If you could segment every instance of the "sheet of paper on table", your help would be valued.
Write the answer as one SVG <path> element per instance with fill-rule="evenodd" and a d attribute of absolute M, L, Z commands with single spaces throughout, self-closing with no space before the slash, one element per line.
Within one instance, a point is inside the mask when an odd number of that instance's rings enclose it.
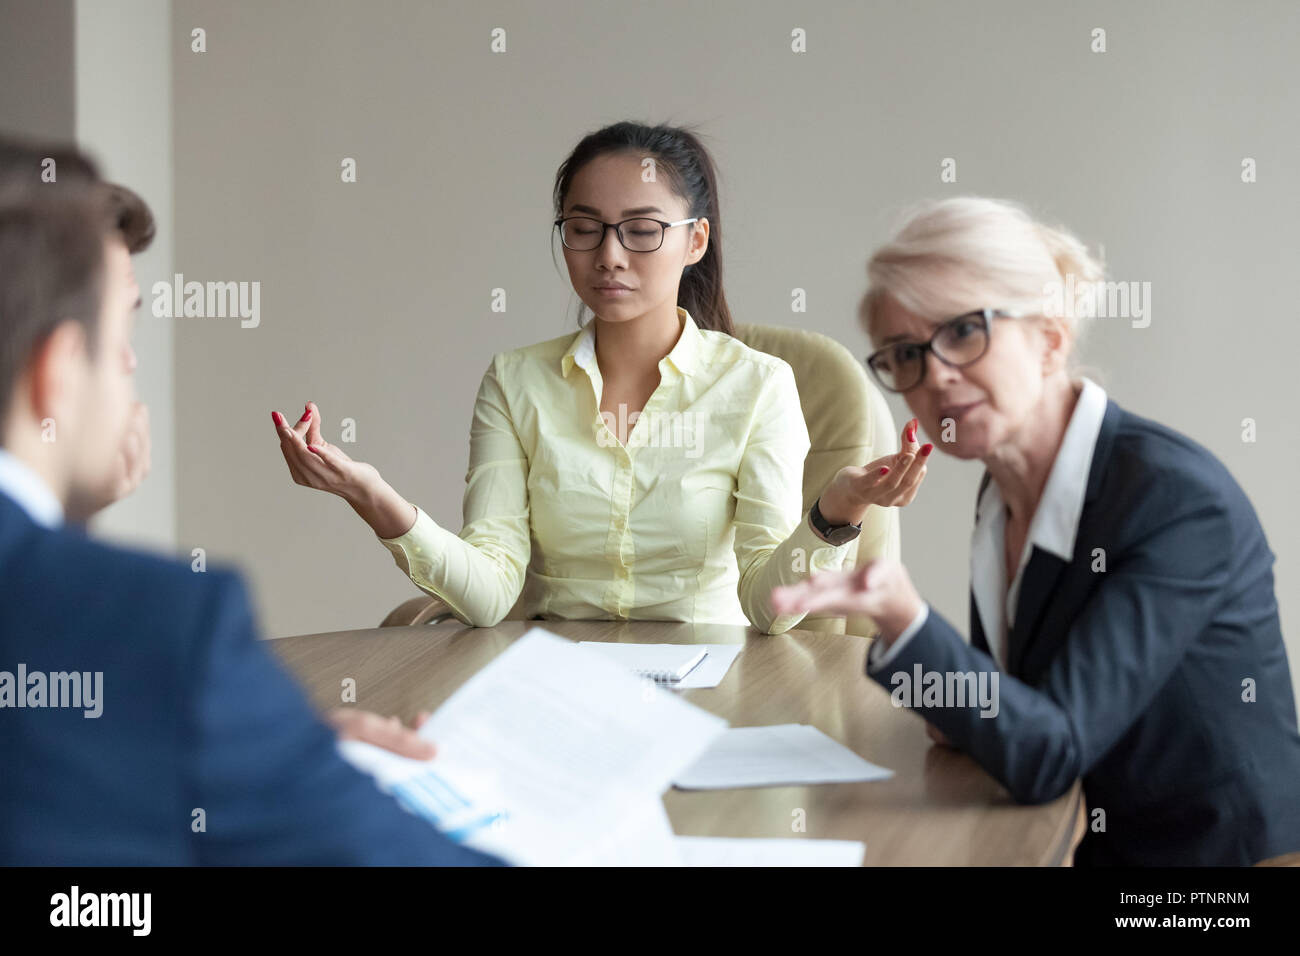
<path fill-rule="evenodd" d="M 676 840 L 683 865 L 704 867 L 773 866 L 843 866 L 854 867 L 862 865 L 866 845 L 856 841 L 792 838 L 723 838 L 678 836 Z"/>
<path fill-rule="evenodd" d="M 601 654 L 638 676 L 649 677 L 668 685 L 679 681 L 697 668 L 707 655 L 707 650 L 699 645 L 582 641 L 579 645 Z"/>
<path fill-rule="evenodd" d="M 338 747 L 347 759 L 374 775 L 381 788 L 392 792 L 407 808 L 426 817 L 454 839 L 515 863 L 545 865 L 620 864 L 669 866 L 680 861 L 660 797 L 675 776 L 696 760 L 725 728 L 726 722 L 627 672 L 624 667 L 535 627 L 459 688 L 422 727 L 419 734 L 435 742 L 439 754 L 431 761 L 413 761 L 358 741 L 343 741 Z"/>
<path fill-rule="evenodd" d="M 628 647 L 649 647 L 678 646 L 707 651 L 707 656 L 682 679 L 674 682 L 665 682 L 663 686 L 676 690 L 713 688 L 718 686 L 745 645 L 739 643 L 733 644 L 653 645 L 617 644 L 606 642 L 581 642 L 581 646 Z M 641 663 L 635 659 L 637 651 L 626 652 L 612 652 L 611 655 L 625 653 L 634 659 L 623 662 L 628 667 L 634 669 Z"/>
<path fill-rule="evenodd" d="M 722 789 L 880 780 L 892 777 L 893 771 L 867 762 L 811 725 L 785 724 L 772 726 L 731 728 L 716 738 L 712 746 L 690 767 L 675 777 L 674 784 L 679 789 Z"/>

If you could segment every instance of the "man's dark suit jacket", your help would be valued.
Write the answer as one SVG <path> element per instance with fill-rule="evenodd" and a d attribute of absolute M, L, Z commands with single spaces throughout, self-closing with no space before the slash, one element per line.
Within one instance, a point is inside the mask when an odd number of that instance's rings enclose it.
<path fill-rule="evenodd" d="M 219 864 L 476 864 L 498 862 L 448 841 L 426 822 L 406 812 L 337 754 L 334 734 L 316 717 L 300 690 L 257 640 L 244 587 L 236 574 L 222 569 L 196 573 L 183 563 L 96 543 L 75 527 L 51 530 L 38 525 L 11 499 L 0 492 L 0 672 L 102 672 L 102 715 L 87 718 L 82 709 L 0 707 L 0 864 L 84 865 Z"/>
<path fill-rule="evenodd" d="M 1224 467 L 1208 451 L 1174 431 L 1125 411 L 1110 401 L 1093 456 L 1073 557 L 1069 563 L 1035 547 L 1023 574 L 1005 672 L 999 675 L 999 713 L 981 718 L 978 708 L 915 708 L 1025 804 L 1053 800 L 1081 776 L 1090 826 L 1074 857 L 1077 864 L 1244 865 L 1300 848 L 1300 743 L 1293 692 L 1274 591 L 1273 557 L 1251 503 Z M 888 689 L 896 672 L 915 676 L 914 664 L 941 673 L 996 670 L 972 596 L 970 645 L 936 612 L 888 664 L 869 675 Z"/>

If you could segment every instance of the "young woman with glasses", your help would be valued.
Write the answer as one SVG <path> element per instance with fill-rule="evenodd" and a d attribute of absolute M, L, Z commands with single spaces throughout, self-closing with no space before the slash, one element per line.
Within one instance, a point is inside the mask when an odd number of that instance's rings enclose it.
<path fill-rule="evenodd" d="M 1097 290 L 1102 270 L 1074 236 L 1036 223 L 1019 207 L 990 199 L 956 198 L 923 206 L 871 260 L 862 314 L 868 335 L 880 346 L 867 361 L 881 385 L 899 393 L 946 454 L 984 462 L 971 555 L 970 641 L 924 602 L 899 563 L 880 559 L 855 572 L 830 571 L 772 595 L 777 613 L 867 614 L 881 630 L 867 657 L 867 674 L 925 717 L 936 740 L 963 749 L 1023 803 L 1056 800 L 1081 777 L 1089 825 L 1074 858 L 1076 864 L 1243 865 L 1300 849 L 1300 736 L 1272 574 L 1273 555 L 1245 492 L 1211 453 L 1177 432 L 1119 407 L 1099 386 L 1071 369 L 1078 317 L 1095 309 L 1053 309 L 1049 291 L 1071 277 Z M 959 686 L 995 687 L 994 701 L 956 693 Z M 952 700 L 933 688 L 952 688 Z"/>
<path fill-rule="evenodd" d="M 808 515 L 802 514 L 802 473 L 810 443 L 790 365 L 737 341 L 722 286 L 721 231 L 714 163 L 696 136 L 683 129 L 624 122 L 588 134 L 559 168 L 554 187 L 555 224 L 574 291 L 594 316 L 579 332 L 495 355 L 481 382 L 473 415 L 462 530 L 453 534 L 386 483 L 372 465 L 354 461 L 321 438 L 319 410 L 310 402 L 296 426 L 272 413 L 293 481 L 343 497 L 372 528 L 416 586 L 445 601 L 460 621 L 484 627 L 501 621 L 521 597 L 525 617 L 750 623 L 771 634 L 796 626 L 804 614 L 773 614 L 768 599 L 774 587 L 806 578 L 810 570 L 838 568 L 868 508 L 907 504 L 917 491 L 931 446 L 918 446 L 915 421 L 907 424 L 900 453 L 839 471 Z"/>

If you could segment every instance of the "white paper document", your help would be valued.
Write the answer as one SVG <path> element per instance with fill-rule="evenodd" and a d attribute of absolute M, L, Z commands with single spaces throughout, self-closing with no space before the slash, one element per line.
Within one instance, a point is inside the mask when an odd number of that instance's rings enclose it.
<path fill-rule="evenodd" d="M 426 817 L 451 838 L 519 864 L 560 865 L 605 864 L 674 865 L 679 859 L 660 797 L 674 777 L 692 763 L 726 727 L 725 722 L 574 643 L 535 627 L 458 689 L 419 731 L 439 748 L 433 761 L 410 760 L 358 741 L 340 743 L 344 756 L 371 774 L 408 809 Z"/>
<path fill-rule="evenodd" d="M 708 656 L 682 680 L 665 686 L 677 690 L 713 688 L 718 686 L 726 675 L 736 658 L 743 649 L 744 644 L 710 644 L 698 646 L 707 648 Z"/>
<path fill-rule="evenodd" d="M 856 867 L 862 865 L 866 844 L 855 841 L 791 838 L 725 838 L 680 836 L 676 838 L 682 865 L 704 867 L 840 866 Z"/>
<path fill-rule="evenodd" d="M 679 681 L 665 682 L 663 686 L 677 690 L 714 688 L 720 684 L 744 646 L 741 644 L 644 645 L 604 642 L 580 642 L 583 647 L 594 647 L 599 651 L 603 648 L 632 648 L 673 647 L 707 652 L 707 656 Z M 631 670 L 641 670 L 650 660 L 641 656 L 644 652 L 634 650 L 630 651 L 612 650 L 605 652 Z"/>
<path fill-rule="evenodd" d="M 867 781 L 886 779 L 893 775 L 892 771 L 870 763 L 810 725 L 787 724 L 771 726 L 734 728 L 725 731 L 695 763 L 676 777 L 674 783 L 680 789 L 718 789 Z"/>
<path fill-rule="evenodd" d="M 604 655 L 634 674 L 670 684 L 677 682 L 695 670 L 708 654 L 708 650 L 697 645 L 628 643 L 585 641 L 579 645 Z"/>

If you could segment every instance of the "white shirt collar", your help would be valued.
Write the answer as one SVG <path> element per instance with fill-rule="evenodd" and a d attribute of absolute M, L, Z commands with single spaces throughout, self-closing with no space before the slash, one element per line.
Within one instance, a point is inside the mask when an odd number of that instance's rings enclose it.
<path fill-rule="evenodd" d="M 686 308 L 678 306 L 676 311 L 682 324 L 678 339 L 670 351 L 659 363 L 662 372 L 666 362 L 683 374 L 689 375 L 695 368 L 703 340 L 701 332 Z M 561 360 L 561 374 L 566 377 L 573 366 L 577 365 L 592 374 L 599 375 L 595 349 L 595 318 L 589 320 L 575 336 Z"/>
<path fill-rule="evenodd" d="M 1069 562 L 1072 558 L 1093 458 L 1108 400 L 1102 387 L 1083 377 L 1081 391 L 1031 523 L 1016 573 L 1009 589 L 1005 581 L 1005 503 L 997 483 L 990 481 L 979 501 L 971 551 L 971 585 L 986 640 L 1000 664 L 1005 667 L 1007 622 L 1014 618 L 1021 578 L 1035 546 Z"/>
<path fill-rule="evenodd" d="M 63 523 L 64 515 L 61 503 L 45 482 L 32 468 L 8 451 L 0 447 L 0 491 L 12 499 L 37 523 L 48 528 L 55 528 Z"/>
<path fill-rule="evenodd" d="M 1072 560 L 1076 535 L 1086 493 L 1092 459 L 1107 405 L 1107 396 L 1101 386 L 1083 377 L 1081 391 L 1028 531 L 1027 542 L 1052 553 L 1066 561 Z M 977 525 L 1003 508 L 1005 504 L 996 482 L 990 481 L 979 503 Z"/>

